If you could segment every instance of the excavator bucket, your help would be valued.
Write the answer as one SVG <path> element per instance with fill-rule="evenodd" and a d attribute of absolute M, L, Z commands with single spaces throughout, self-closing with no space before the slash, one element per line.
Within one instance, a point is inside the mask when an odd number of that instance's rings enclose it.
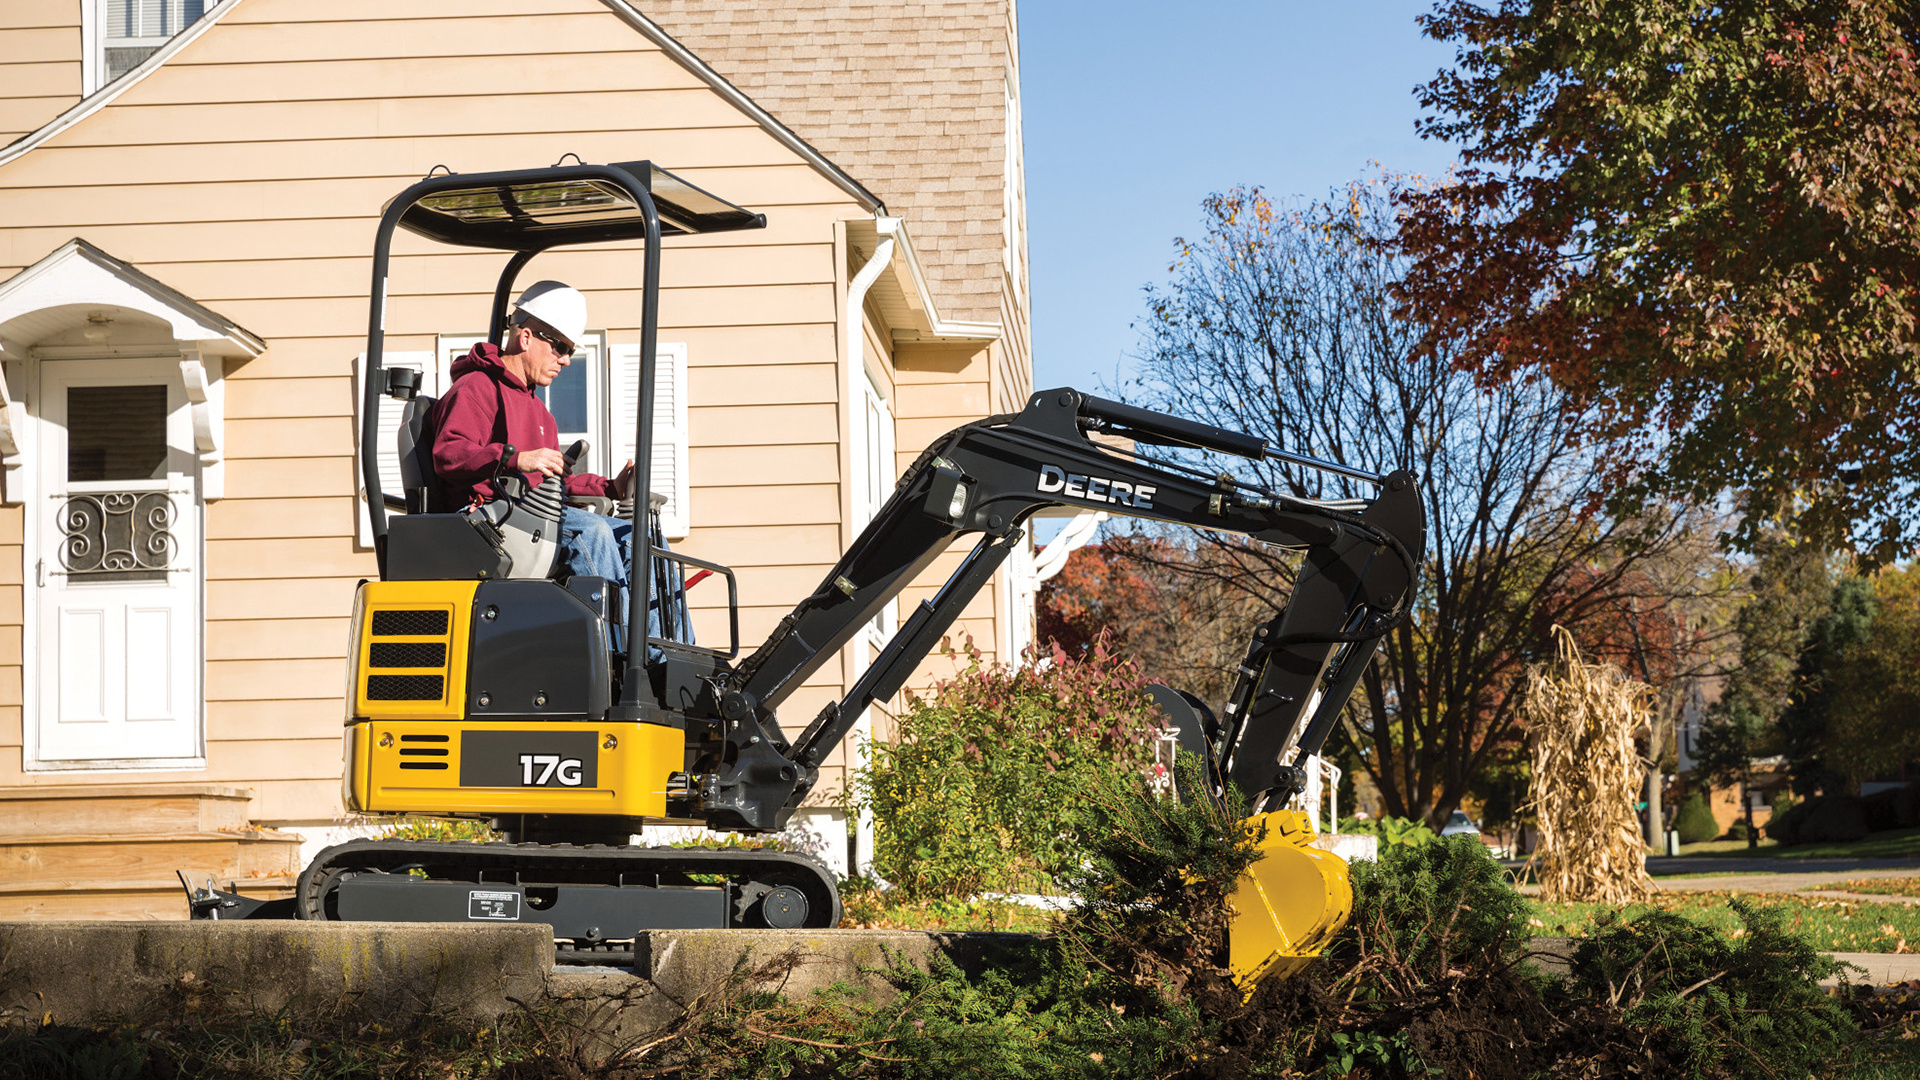
<path fill-rule="evenodd" d="M 1258 845 L 1261 856 L 1243 875 L 1231 900 L 1232 918 L 1229 929 L 1229 967 L 1238 986 L 1250 998 L 1262 979 L 1287 976 L 1301 969 L 1329 943 L 1351 914 L 1353 903 L 1347 863 L 1334 853 L 1310 846 L 1315 834 L 1310 819 L 1303 813 L 1288 810 L 1259 815 L 1245 822 L 1248 828 L 1262 834 Z"/>

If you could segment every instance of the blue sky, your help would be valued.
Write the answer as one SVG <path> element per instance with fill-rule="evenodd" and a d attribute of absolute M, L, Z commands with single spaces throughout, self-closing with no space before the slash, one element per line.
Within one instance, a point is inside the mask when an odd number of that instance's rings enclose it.
<path fill-rule="evenodd" d="M 1449 147 L 1416 136 L 1414 88 L 1452 60 L 1452 48 L 1423 38 L 1413 20 L 1431 4 L 1406 0 L 1357 0 L 1311 3 L 1294 0 L 1207 0 L 1186 4 L 1028 0 L 1018 6 L 1036 388 L 1112 386 L 1138 338 L 1131 325 L 1143 311 L 1141 286 L 1164 279 L 1174 237 L 1198 232 L 1203 197 L 1238 184 L 1259 184 L 1276 196 L 1317 196 L 1371 171 L 1370 161 L 1399 172 L 1440 173 L 1454 160 Z"/>

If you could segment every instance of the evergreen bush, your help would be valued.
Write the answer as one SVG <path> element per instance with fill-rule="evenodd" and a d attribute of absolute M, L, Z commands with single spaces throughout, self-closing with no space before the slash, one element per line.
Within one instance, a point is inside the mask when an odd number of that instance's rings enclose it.
<path fill-rule="evenodd" d="M 1703 793 L 1696 791 L 1687 795 L 1680 807 L 1675 826 L 1680 842 L 1686 844 L 1700 843 L 1714 840 L 1721 832 Z"/>
<path fill-rule="evenodd" d="M 1087 789 L 1118 779 L 1140 777 L 1151 767 L 1162 720 L 1135 665 L 1111 653 L 1101 639 L 1085 659 L 1075 659 L 1056 647 L 1048 660 L 1015 667 L 984 664 L 969 644 L 970 667 L 937 687 L 932 701 L 914 699 L 897 724 L 896 741 L 872 745 L 868 767 L 855 777 L 855 798 L 871 807 L 875 821 L 875 872 L 910 898 L 965 897 L 995 891 L 1048 891 L 1085 857 L 1077 839 Z"/>
<path fill-rule="evenodd" d="M 1735 940 L 1673 913 L 1653 911 L 1599 930 L 1575 948 L 1569 975 L 1551 988 L 1547 1002 L 1566 1017 L 1618 1032 L 1613 1036 L 1661 1065 L 1655 1075 L 1693 1078 L 1726 1077 L 1747 1080 L 1810 1075 L 1860 1038 L 1858 1026 L 1841 1003 L 1820 988 L 1819 981 L 1842 967 L 1784 927 L 1785 913 L 1732 901 L 1747 931 Z"/>

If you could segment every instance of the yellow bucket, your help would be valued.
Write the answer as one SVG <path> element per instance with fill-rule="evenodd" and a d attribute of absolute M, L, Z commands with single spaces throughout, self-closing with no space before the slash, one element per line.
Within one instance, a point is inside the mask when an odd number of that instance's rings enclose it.
<path fill-rule="evenodd" d="M 1261 856 L 1243 875 L 1230 901 L 1233 913 L 1229 931 L 1229 965 L 1236 983 L 1249 997 L 1264 978 L 1295 973 L 1323 950 L 1351 915 L 1353 900 L 1347 863 L 1332 852 L 1310 846 L 1315 834 L 1309 817 L 1297 811 L 1277 811 L 1246 820 L 1247 828 L 1265 832 L 1258 844 Z"/>

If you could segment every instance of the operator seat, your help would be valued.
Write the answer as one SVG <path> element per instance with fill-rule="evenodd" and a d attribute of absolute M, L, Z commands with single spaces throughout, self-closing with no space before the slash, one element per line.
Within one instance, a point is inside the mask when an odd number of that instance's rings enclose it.
<path fill-rule="evenodd" d="M 397 434 L 398 461 L 407 514 L 452 513 L 456 508 L 447 505 L 442 486 L 437 481 L 432 462 L 432 435 L 428 427 L 428 413 L 437 401 L 435 397 L 419 395 L 405 401 L 403 416 Z"/>
<path fill-rule="evenodd" d="M 386 547 L 384 580 L 413 580 L 502 579 L 510 576 L 511 564 L 449 502 L 434 470 L 432 456 L 433 435 L 427 418 L 437 398 L 420 394 L 404 400 L 403 415 L 396 434 L 396 449 L 402 489 L 404 514 L 390 517 Z"/>

